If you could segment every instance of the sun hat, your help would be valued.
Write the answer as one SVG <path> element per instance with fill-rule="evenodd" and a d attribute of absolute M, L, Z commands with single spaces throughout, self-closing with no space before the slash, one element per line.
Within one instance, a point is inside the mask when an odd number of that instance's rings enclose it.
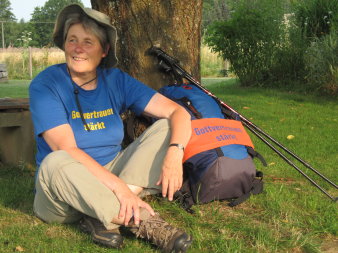
<path fill-rule="evenodd" d="M 108 16 L 103 13 L 90 8 L 83 8 L 79 5 L 75 4 L 71 4 L 62 9 L 58 15 L 55 25 L 53 35 L 53 40 L 56 46 L 63 50 L 64 38 L 63 39 L 64 33 L 64 26 L 67 19 L 69 15 L 76 13 L 81 14 L 79 15 L 84 15 L 95 21 L 106 30 L 108 40 L 110 47 L 107 55 L 104 59 L 103 67 L 108 68 L 116 66 L 118 60 L 116 56 L 116 51 L 117 33 L 116 28 L 112 25 Z"/>

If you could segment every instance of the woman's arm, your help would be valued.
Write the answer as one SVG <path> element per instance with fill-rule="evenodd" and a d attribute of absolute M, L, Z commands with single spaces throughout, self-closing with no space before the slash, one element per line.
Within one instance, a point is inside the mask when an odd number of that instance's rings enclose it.
<path fill-rule="evenodd" d="M 130 190 L 126 184 L 119 178 L 107 170 L 81 149 L 77 147 L 73 132 L 69 124 L 64 124 L 43 132 L 42 136 L 53 151 L 59 150 L 63 150 L 70 154 L 75 159 L 83 164 L 95 177 L 112 191 L 115 193 L 121 205 L 118 219 L 123 219 L 126 226 L 129 222 L 130 218 L 134 215 L 135 224 L 139 224 L 139 207 L 146 208 L 150 213 L 154 214 L 152 208 L 133 193 Z"/>
<path fill-rule="evenodd" d="M 184 108 L 161 94 L 157 93 L 151 99 L 145 109 L 145 113 L 153 117 L 162 118 L 166 118 L 170 120 L 171 132 L 171 136 L 170 143 L 182 144 L 185 148 L 189 141 L 191 134 L 191 118 L 189 113 Z M 162 173 L 157 185 L 162 184 L 162 193 L 163 197 L 168 196 L 168 200 L 172 200 L 175 192 L 181 188 L 183 181 L 183 171 L 182 162 L 184 151 L 174 146 L 170 146 L 168 150 L 163 162 Z"/>

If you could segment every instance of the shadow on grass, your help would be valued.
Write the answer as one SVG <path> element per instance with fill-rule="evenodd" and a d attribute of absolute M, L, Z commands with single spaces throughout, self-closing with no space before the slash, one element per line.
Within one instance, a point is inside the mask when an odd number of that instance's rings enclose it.
<path fill-rule="evenodd" d="M 0 200 L 0 205 L 6 208 L 10 208 L 27 214 L 29 215 L 33 215 L 34 183 L 34 176 L 32 176 L 32 172 L 27 170 L 16 167 L 8 167 L 0 166 L 0 193 L 1 191 Z"/>

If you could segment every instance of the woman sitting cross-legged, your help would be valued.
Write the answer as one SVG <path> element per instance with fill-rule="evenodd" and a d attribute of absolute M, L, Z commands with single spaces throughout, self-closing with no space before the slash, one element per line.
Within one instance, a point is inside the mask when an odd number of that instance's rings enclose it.
<path fill-rule="evenodd" d="M 182 168 L 183 148 L 187 144 L 191 134 L 190 116 L 185 109 L 138 81 L 114 67 L 118 63 L 115 54 L 116 30 L 111 24 L 109 18 L 103 13 L 76 5 L 69 5 L 59 13 L 54 30 L 53 39 L 56 45 L 65 52 L 66 63 L 49 67 L 40 73 L 32 82 L 29 89 L 30 95 L 30 108 L 34 125 L 37 148 L 36 162 L 39 167 L 36 180 L 36 192 L 34 202 L 34 211 L 37 217 L 46 222 L 70 223 L 80 221 L 80 228 L 84 231 L 90 233 L 94 242 L 113 248 L 121 247 L 123 239 L 118 229 L 120 225 L 131 227 L 131 231 L 139 237 L 147 239 L 166 252 L 185 252 L 191 243 L 191 237 L 182 230 L 170 225 L 164 220 L 144 201 L 139 197 L 160 192 L 171 201 L 174 194 L 182 185 L 183 175 Z M 120 114 L 129 109 L 137 114 L 144 114 L 161 119 L 150 127 L 123 151 L 121 145 L 123 137 L 123 125 Z"/>

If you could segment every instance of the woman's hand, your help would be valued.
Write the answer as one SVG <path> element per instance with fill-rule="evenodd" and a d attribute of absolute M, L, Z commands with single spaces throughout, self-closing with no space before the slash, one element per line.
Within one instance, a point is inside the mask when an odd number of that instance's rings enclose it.
<path fill-rule="evenodd" d="M 164 197 L 168 196 L 169 201 L 172 201 L 175 193 L 177 191 L 181 188 L 183 181 L 183 169 L 182 165 L 183 151 L 174 146 L 170 147 L 169 146 L 166 156 L 165 156 L 162 168 L 162 172 L 158 181 L 156 185 L 162 184 L 162 196 Z"/>
<path fill-rule="evenodd" d="M 115 185 L 113 191 L 118 199 L 120 203 L 120 209 L 118 217 L 119 220 L 122 219 L 125 226 L 127 226 L 128 225 L 131 218 L 134 217 L 134 223 L 135 225 L 139 225 L 140 219 L 140 208 L 144 208 L 148 211 L 149 211 L 151 215 L 155 215 L 154 211 L 150 206 L 150 205 L 143 201 L 129 189 L 127 185 L 120 179 L 116 180 Z"/>

